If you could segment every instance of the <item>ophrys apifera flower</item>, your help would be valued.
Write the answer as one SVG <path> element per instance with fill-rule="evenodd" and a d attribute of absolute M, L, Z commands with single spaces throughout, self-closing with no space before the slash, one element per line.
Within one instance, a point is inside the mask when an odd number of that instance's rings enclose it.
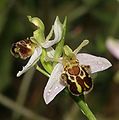
<path fill-rule="evenodd" d="M 47 37 L 45 37 L 44 32 L 44 30 L 45 28 L 43 23 L 39 18 L 35 17 L 28 16 L 30 22 L 34 24 L 37 28 L 38 29 L 33 32 L 33 37 L 29 37 L 31 38 L 29 39 L 22 40 L 14 44 L 13 43 L 12 49 L 12 53 L 16 56 L 23 58 L 21 59 L 25 59 L 29 57 L 30 57 L 29 61 L 28 62 L 23 68 L 22 70 L 17 73 L 17 77 L 18 77 L 24 73 L 33 66 L 35 65 L 38 60 L 39 60 L 42 53 L 42 49 L 46 48 L 46 51 L 50 52 L 51 49 L 48 49 L 52 46 L 57 43 L 61 40 L 63 31 L 63 27 L 58 17 L 56 17 L 54 24 L 52 27 L 51 31 L 50 32 Z M 53 35 L 54 32 L 54 39 L 51 40 L 51 38 Z"/>
<path fill-rule="evenodd" d="M 73 51 L 67 46 L 68 45 L 64 46 L 64 53 L 63 57 L 58 60 L 59 61 L 54 68 L 49 79 L 44 91 L 44 99 L 46 103 L 47 104 L 51 102 L 59 92 L 60 92 L 67 86 L 69 90 L 73 95 L 77 96 L 88 93 L 92 89 L 93 85 L 91 77 L 91 74 L 97 72 L 102 71 L 110 67 L 111 67 L 111 63 L 106 59 L 102 57 L 99 57 L 85 53 L 78 53 L 82 47 L 83 47 L 88 44 L 89 41 L 88 40 L 84 40 L 79 46 L 78 48 Z"/>

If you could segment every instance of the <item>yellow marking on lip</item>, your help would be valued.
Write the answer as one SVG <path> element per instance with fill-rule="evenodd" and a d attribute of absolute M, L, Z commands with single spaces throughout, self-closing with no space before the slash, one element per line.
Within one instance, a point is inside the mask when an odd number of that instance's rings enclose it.
<path fill-rule="evenodd" d="M 87 85 L 84 81 L 84 85 L 88 88 L 91 88 Z"/>
<path fill-rule="evenodd" d="M 82 79 L 84 79 L 86 77 L 85 73 L 82 77 L 79 73 L 79 77 Z"/>
<path fill-rule="evenodd" d="M 80 93 L 82 93 L 82 89 L 81 85 L 79 85 L 76 81 L 75 83 L 77 87 L 77 91 Z"/>
<path fill-rule="evenodd" d="M 27 44 L 27 48 L 31 49 L 32 48 L 31 45 Z"/>

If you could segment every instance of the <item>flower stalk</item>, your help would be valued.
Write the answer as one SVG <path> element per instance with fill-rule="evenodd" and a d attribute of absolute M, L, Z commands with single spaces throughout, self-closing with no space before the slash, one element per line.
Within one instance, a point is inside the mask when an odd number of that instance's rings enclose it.
<path fill-rule="evenodd" d="M 89 119 L 87 120 L 96 120 L 96 118 L 88 106 L 86 102 L 85 103 L 84 95 L 80 95 L 79 97 L 76 97 L 72 95 L 71 96 L 73 99 L 77 104 L 81 110 L 84 115 Z"/>
<path fill-rule="evenodd" d="M 48 77 L 50 77 L 50 76 L 46 71 L 42 69 L 37 65 L 36 64 L 36 69 L 43 74 Z"/>

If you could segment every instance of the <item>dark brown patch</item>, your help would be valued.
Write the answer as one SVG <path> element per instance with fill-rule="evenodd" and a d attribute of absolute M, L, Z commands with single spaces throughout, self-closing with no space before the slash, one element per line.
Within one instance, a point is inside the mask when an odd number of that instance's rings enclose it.
<path fill-rule="evenodd" d="M 72 68 L 68 69 L 68 72 L 69 74 L 77 76 L 79 74 L 80 70 L 79 66 L 73 66 Z"/>
<path fill-rule="evenodd" d="M 83 76 L 84 74 L 83 70 L 80 71 L 80 76 Z"/>
<path fill-rule="evenodd" d="M 25 46 L 27 45 L 23 45 L 19 44 L 18 46 L 19 48 L 19 52 L 23 54 L 26 54 L 31 50 Z"/>
<path fill-rule="evenodd" d="M 90 66 L 88 65 L 83 65 L 81 66 L 83 70 L 85 70 L 89 75 L 90 73 Z"/>
<path fill-rule="evenodd" d="M 88 90 L 92 88 L 92 81 L 91 77 L 86 77 L 85 76 L 84 81 L 89 87 L 90 88 L 85 87 L 88 89 L 85 90 Z"/>
<path fill-rule="evenodd" d="M 26 58 L 32 55 L 31 53 L 31 49 L 28 48 L 23 46 L 19 46 L 20 50 L 19 48 L 19 53 L 21 57 Z"/>
<path fill-rule="evenodd" d="M 65 74 L 61 74 L 65 76 L 61 77 L 65 80 L 69 90 L 72 94 L 78 96 L 85 92 L 89 91 L 92 87 L 92 80 L 88 71 L 88 68 L 90 68 L 90 66 L 81 65 L 81 67 L 78 63 L 77 65 L 75 60 L 75 62 L 73 61 L 74 62 L 70 62 L 69 67 L 67 66 L 64 67 Z M 70 67 L 70 63 L 72 66 L 73 67 Z M 80 89 L 81 86 L 81 91 Z"/>
<path fill-rule="evenodd" d="M 77 83 L 82 87 L 82 89 L 83 91 L 85 87 L 84 82 L 78 75 L 76 78 Z"/>
<path fill-rule="evenodd" d="M 74 76 L 70 76 L 71 80 L 75 80 L 75 77 Z"/>
<path fill-rule="evenodd" d="M 78 92 L 76 84 L 74 82 L 70 82 L 70 84 L 68 84 L 68 88 L 73 95 L 80 95 L 80 93 Z"/>
<path fill-rule="evenodd" d="M 72 81 L 71 83 L 71 80 L 67 79 L 67 84 L 71 85 Z"/>
<path fill-rule="evenodd" d="M 35 45 L 31 40 L 25 39 L 26 40 L 22 40 L 17 42 L 13 44 L 11 50 L 12 54 L 16 57 L 21 57 L 19 58 L 25 59 L 29 57 L 33 54 L 33 49 L 35 46 Z M 30 47 L 31 48 L 28 47 L 29 45 Z M 27 45 L 28 45 L 28 46 L 27 47 Z"/>
<path fill-rule="evenodd" d="M 85 86 L 86 91 L 90 90 L 92 87 L 92 80 L 90 76 L 89 78 L 89 75 L 85 69 L 86 68 L 82 68 L 83 70 L 84 71 L 85 71 L 86 78 L 85 76 L 83 80 L 85 82 L 87 86 Z M 87 87 L 88 86 L 90 87 Z"/>

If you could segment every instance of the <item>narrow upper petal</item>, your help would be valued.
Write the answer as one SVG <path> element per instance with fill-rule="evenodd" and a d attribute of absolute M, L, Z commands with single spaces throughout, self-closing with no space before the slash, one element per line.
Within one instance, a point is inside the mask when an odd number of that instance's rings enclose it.
<path fill-rule="evenodd" d="M 119 40 L 117 40 L 113 38 L 109 37 L 111 38 L 108 38 L 107 42 L 106 40 L 106 45 L 108 49 L 110 52 L 111 54 L 112 52 L 112 55 L 116 57 L 118 60 L 119 58 Z"/>
<path fill-rule="evenodd" d="M 45 49 L 46 48 L 50 47 L 55 44 L 61 40 L 63 31 L 63 27 L 58 17 L 57 16 L 53 27 L 54 31 L 54 36 L 56 37 L 52 40 L 45 41 L 42 45 Z"/>
<path fill-rule="evenodd" d="M 93 73 L 105 70 L 106 69 L 107 69 L 113 65 L 105 58 L 101 57 L 99 57 L 85 53 L 79 53 L 81 54 L 77 54 L 77 59 L 78 59 L 80 64 L 83 65 L 90 65 L 91 71 L 91 73 Z"/>
<path fill-rule="evenodd" d="M 61 82 L 60 77 L 63 70 L 63 67 L 61 63 L 58 63 L 54 68 L 49 79 L 45 88 L 43 96 L 44 96 L 45 103 L 47 104 L 51 102 L 59 92 L 61 92 L 65 87 L 66 86 L 62 83 L 64 82 Z"/>
<path fill-rule="evenodd" d="M 42 52 L 42 48 L 41 47 L 37 47 L 34 52 L 33 54 L 26 65 L 27 66 L 24 66 L 22 70 L 17 73 L 17 77 L 21 76 L 21 75 L 31 68 L 39 59 L 40 56 Z"/>

